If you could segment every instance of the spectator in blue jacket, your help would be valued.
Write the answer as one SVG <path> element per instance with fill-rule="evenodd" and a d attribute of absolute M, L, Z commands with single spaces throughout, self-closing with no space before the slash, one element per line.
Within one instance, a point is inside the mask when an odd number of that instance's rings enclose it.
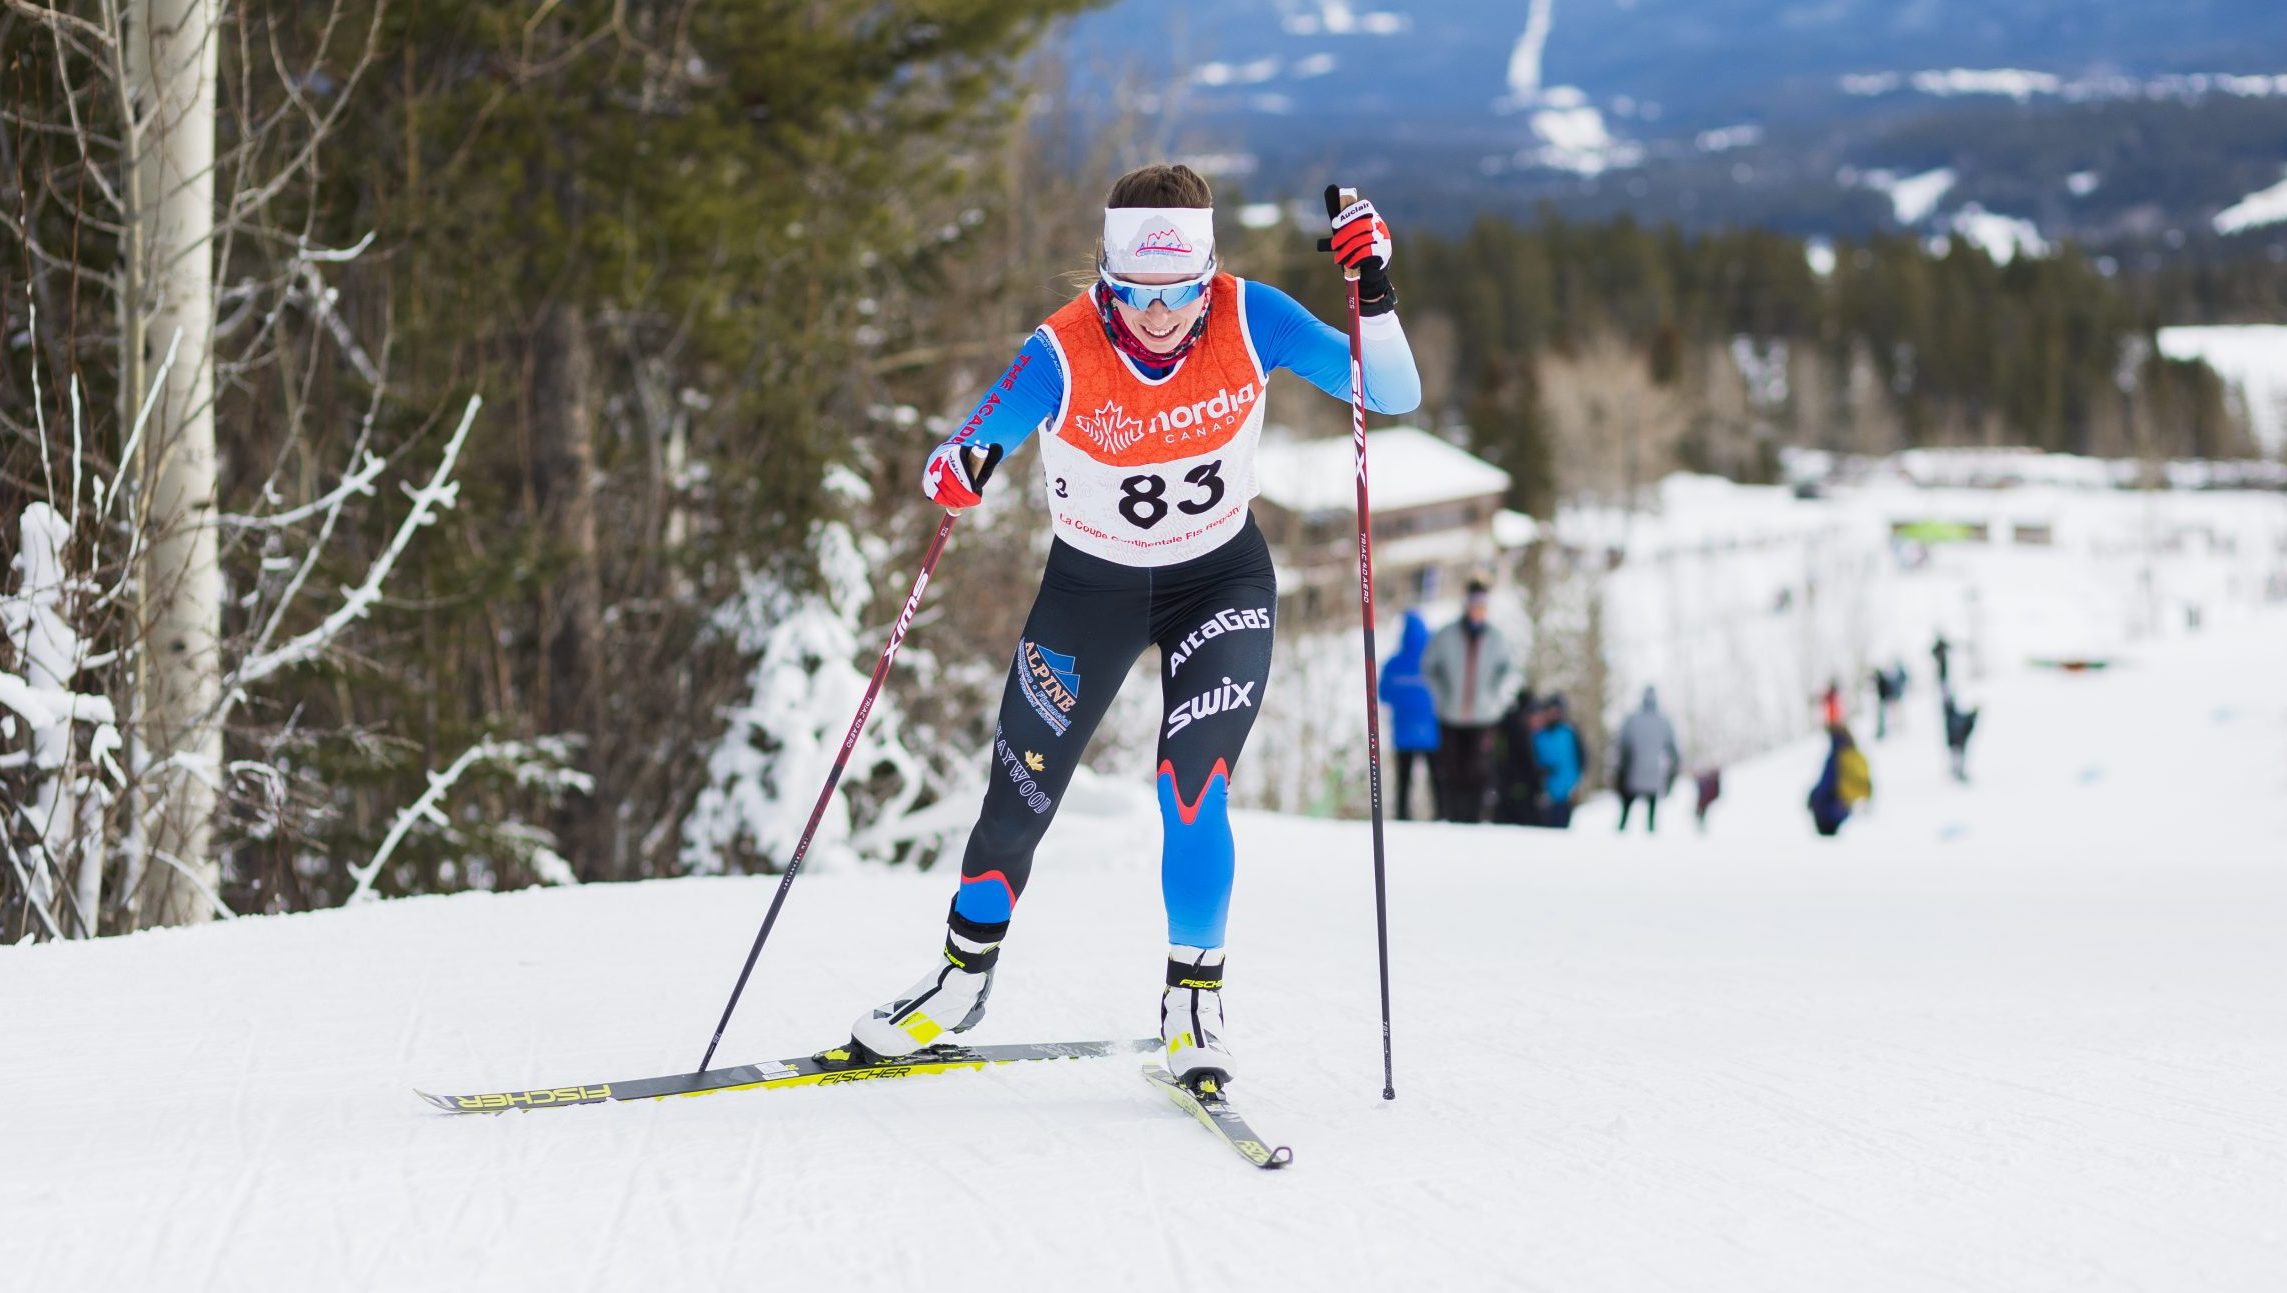
<path fill-rule="evenodd" d="M 1540 825 L 1560 829 L 1569 828 L 1573 809 L 1579 799 L 1588 756 L 1584 741 L 1568 717 L 1564 696 L 1554 693 L 1542 707 L 1533 743 L 1535 755 L 1542 774 L 1542 805 Z"/>
<path fill-rule="evenodd" d="M 1390 743 L 1396 757 L 1395 814 L 1398 820 L 1410 820 L 1410 791 L 1417 766 L 1427 771 L 1439 746 L 1439 729 L 1433 695 L 1422 673 L 1421 664 L 1431 633 L 1418 611 L 1408 611 L 1404 617 L 1399 648 L 1385 663 L 1380 674 L 1380 698 L 1391 710 Z M 1443 816 L 1436 803 L 1436 781 L 1433 773 L 1426 777 L 1433 797 L 1433 818 Z"/>

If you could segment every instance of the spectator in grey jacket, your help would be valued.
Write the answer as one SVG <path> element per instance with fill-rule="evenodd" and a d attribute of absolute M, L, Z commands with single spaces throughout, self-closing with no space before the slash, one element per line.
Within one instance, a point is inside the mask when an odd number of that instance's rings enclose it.
<path fill-rule="evenodd" d="M 1437 775 L 1440 791 L 1439 801 L 1448 821 L 1476 822 L 1484 819 L 1492 741 L 1499 720 L 1522 681 L 1504 636 L 1488 623 L 1489 587 L 1481 578 L 1468 583 L 1463 617 L 1435 633 L 1423 655 L 1420 672 L 1431 691 L 1440 729 Z"/>
<path fill-rule="evenodd" d="M 1623 723 L 1615 743 L 1615 785 L 1621 797 L 1619 829 L 1625 831 L 1631 807 L 1638 798 L 1644 799 L 1646 831 L 1656 832 L 1656 808 L 1658 800 L 1670 791 L 1681 764 L 1673 726 L 1658 708 L 1655 688 L 1645 687 L 1640 708 Z"/>

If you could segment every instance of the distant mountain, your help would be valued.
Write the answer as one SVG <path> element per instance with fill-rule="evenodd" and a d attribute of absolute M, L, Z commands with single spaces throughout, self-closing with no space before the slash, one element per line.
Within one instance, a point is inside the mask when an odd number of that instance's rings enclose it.
<path fill-rule="evenodd" d="M 1323 180 L 1329 169 L 1389 191 L 1392 206 L 1447 221 L 1551 201 L 1568 210 L 1704 223 L 1757 223 L 1841 236 L 1894 227 L 1966 232 L 1991 215 L 2046 239 L 2124 242 L 2209 234 L 2217 214 L 2287 176 L 2287 6 L 2275 0 L 1248 0 L 1124 0 L 1076 21 L 1066 44 L 1087 113 L 1138 111 L 1210 153 L 1251 193 L 1286 194 Z M 1937 199 L 1919 212 L 1893 200 L 1900 180 L 1951 171 Z"/>

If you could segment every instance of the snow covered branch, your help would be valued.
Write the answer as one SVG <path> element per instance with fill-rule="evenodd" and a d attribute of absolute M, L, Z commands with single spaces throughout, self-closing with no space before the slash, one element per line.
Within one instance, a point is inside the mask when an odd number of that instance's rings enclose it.
<path fill-rule="evenodd" d="M 332 492 L 301 506 L 262 516 L 224 514 L 218 518 L 222 524 L 249 529 L 273 529 L 287 527 L 315 517 L 337 512 L 353 497 L 374 495 L 373 483 L 386 469 L 386 461 L 367 451 L 362 463 L 345 475 L 340 485 Z"/>
<path fill-rule="evenodd" d="M 584 790 L 590 785 L 587 776 L 560 766 L 564 751 L 558 742 L 485 741 L 466 749 L 442 772 L 429 772 L 427 789 L 416 801 L 399 812 L 373 858 L 368 863 L 349 867 L 355 886 L 344 905 L 375 900 L 373 884 L 402 840 L 416 824 L 424 822 L 442 829 L 450 829 L 450 822 L 439 809 L 446 795 L 467 771 L 483 763 L 517 763 L 517 778 L 525 784 L 544 783 Z M 537 865 L 550 883 L 573 883 L 569 867 L 549 853 Z"/>
<path fill-rule="evenodd" d="M 434 522 L 439 509 L 452 507 L 457 500 L 459 484 L 451 479 L 453 468 L 483 399 L 472 396 L 447 446 L 437 470 L 426 486 L 405 491 L 413 506 L 382 555 L 373 564 L 361 586 L 344 590 L 345 602 L 317 626 L 275 650 L 252 656 L 241 664 L 228 690 L 233 694 L 258 683 L 290 665 L 314 658 L 331 642 L 370 610 L 395 563 L 418 530 Z"/>

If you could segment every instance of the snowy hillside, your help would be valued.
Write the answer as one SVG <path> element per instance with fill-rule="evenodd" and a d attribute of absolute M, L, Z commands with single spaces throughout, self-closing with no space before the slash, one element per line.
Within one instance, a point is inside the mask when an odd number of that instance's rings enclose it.
<path fill-rule="evenodd" d="M 626 1078 L 692 1065 L 775 881 L 758 877 L 423 899 L 82 943 L 0 948 L 0 1269 L 16 1289 L 544 1289 L 992 1287 L 1636 1290 L 2276 1289 L 2287 1266 L 2287 1013 L 2280 1009 L 2287 915 L 2287 615 L 2273 610 L 2145 645 L 2104 673 L 1993 672 L 1968 787 L 1943 776 L 1932 696 L 1912 697 L 1902 733 L 1874 746 L 1875 810 L 1831 841 L 1814 838 L 1801 805 L 1818 753 L 1802 744 L 1733 769 L 1704 838 L 1672 800 L 1659 837 L 1612 837 L 1610 805 L 1591 805 L 1572 834 L 1397 824 L 1390 833 L 1398 1100 L 1380 1100 L 1366 827 L 1242 814 L 1231 999 L 1250 1113 L 1297 1152 L 1286 1173 L 1252 1173 L 1118 1061 L 479 1118 L 437 1115 L 410 1091 Z M 1139 1035 L 1152 1029 L 1162 953 L 1152 807 L 1141 793 L 1103 794 L 1057 822 L 1015 932 L 982 1041 Z M 839 1039 L 852 1013 L 905 982 L 936 941 L 949 878 L 865 867 L 804 875 L 723 1050 L 735 1062 L 804 1051 Z"/>

